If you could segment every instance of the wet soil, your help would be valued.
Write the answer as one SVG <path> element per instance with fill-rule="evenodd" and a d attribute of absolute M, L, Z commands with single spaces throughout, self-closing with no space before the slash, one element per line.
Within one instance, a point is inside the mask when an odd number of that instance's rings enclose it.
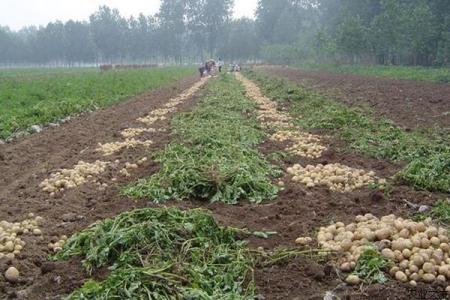
<path fill-rule="evenodd" d="M 326 72 L 327 71 L 310 71 L 278 66 L 257 67 L 272 74 L 281 76 L 293 81 L 299 83 L 352 106 L 366 105 L 380 115 L 392 120 L 399 125 L 407 129 L 438 127 L 450 131 L 450 84 L 405 80 L 398 80 L 378 77 Z"/>
<path fill-rule="evenodd" d="M 112 169 L 102 176 L 102 180 L 111 186 L 103 192 L 94 185 L 88 184 L 68 191 L 52 199 L 38 188 L 38 184 L 57 169 L 71 167 L 80 160 L 90 161 L 103 160 L 102 155 L 94 151 L 96 144 L 118 140 L 118 133 L 123 128 L 140 126 L 135 120 L 163 104 L 193 83 L 196 79 L 188 78 L 174 85 L 156 90 L 131 99 L 127 102 L 84 116 L 76 118 L 61 126 L 6 145 L 0 145 L 0 152 L 4 158 L 0 163 L 0 220 L 17 221 L 24 219 L 30 211 L 45 218 L 43 238 L 25 237 L 27 244 L 22 253 L 12 261 L 0 260 L 0 273 L 4 272 L 8 265 L 16 265 L 21 272 L 21 283 L 9 284 L 0 275 L 0 298 L 39 299 L 58 299 L 80 286 L 89 276 L 82 270 L 79 258 L 65 262 L 49 262 L 47 245 L 53 236 L 68 235 L 82 229 L 96 221 L 126 211 L 151 205 L 144 200 L 132 200 L 119 195 L 120 186 L 156 172 L 159 166 L 151 159 L 128 178 L 117 176 L 117 170 Z M 256 205 L 244 201 L 234 206 L 217 203 L 211 204 L 199 201 L 169 202 L 165 205 L 187 208 L 201 207 L 210 209 L 221 224 L 261 231 L 275 231 L 279 233 L 267 239 L 252 237 L 248 239 L 251 247 L 262 247 L 267 250 L 278 248 L 299 248 L 294 242 L 298 236 L 310 236 L 320 227 L 334 221 L 351 222 L 356 215 L 370 212 L 377 216 L 393 213 L 407 217 L 416 210 L 407 205 L 404 200 L 419 204 L 431 204 L 444 195 L 435 193 L 419 192 L 402 185 L 395 185 L 389 195 L 368 188 L 350 193 L 334 193 L 323 187 L 308 189 L 290 180 L 286 172 L 282 179 L 285 183 L 285 188 L 275 200 Z M 424 299 L 418 293 L 435 288 L 422 286 L 410 292 L 409 287 L 392 281 L 383 286 L 371 286 L 362 290 L 342 284 L 341 276 L 329 262 L 306 256 L 300 256 L 272 265 L 259 265 L 255 270 L 255 278 L 260 299 L 322 299 L 327 291 L 332 291 L 345 299 Z M 295 163 L 308 164 L 341 162 L 351 166 L 373 170 L 380 176 L 388 178 L 397 172 L 401 166 L 387 161 L 373 159 L 347 152 L 342 141 L 329 138 L 325 142 L 330 149 L 320 159 L 309 159 L 293 156 L 272 162 L 284 170 Z M 169 121 L 162 121 L 154 127 L 168 130 L 147 135 L 154 142 L 149 152 L 162 148 L 175 137 L 170 135 Z M 137 148 L 118 153 L 107 160 L 135 161 L 148 154 L 148 150 Z M 262 152 L 269 154 L 283 149 L 283 145 L 266 141 L 259 146 Z M 196 97 L 192 97 L 179 107 L 179 111 L 190 109 L 196 102 Z M 98 279 L 106 275 L 104 270 L 92 274 Z M 120 178 L 117 183 L 110 182 L 113 177 Z"/>

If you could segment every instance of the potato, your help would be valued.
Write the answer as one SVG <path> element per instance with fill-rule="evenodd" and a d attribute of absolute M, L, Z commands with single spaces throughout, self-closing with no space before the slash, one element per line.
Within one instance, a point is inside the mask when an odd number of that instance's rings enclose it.
<path fill-rule="evenodd" d="M 421 277 L 420 275 L 416 273 L 413 273 L 409 276 L 411 280 L 418 281 L 422 278 Z"/>
<path fill-rule="evenodd" d="M 397 280 L 401 282 L 405 282 L 409 279 L 408 278 L 405 273 L 401 271 L 397 271 L 395 274 L 396 281 Z"/>
<path fill-rule="evenodd" d="M 427 283 L 431 283 L 435 281 L 436 278 L 434 274 L 425 273 L 422 277 L 423 281 Z"/>
<path fill-rule="evenodd" d="M 438 275 L 436 278 L 437 281 L 442 282 L 446 282 L 446 277 L 442 275 Z"/>
<path fill-rule="evenodd" d="M 419 267 L 419 268 L 424 264 L 424 260 L 423 256 L 419 254 L 415 254 L 412 258 L 412 260 L 415 266 Z"/>
<path fill-rule="evenodd" d="M 423 265 L 422 269 L 427 273 L 434 273 L 435 271 L 435 267 L 432 263 L 428 262 L 425 262 Z"/>
<path fill-rule="evenodd" d="M 417 286 L 417 282 L 415 280 L 411 280 L 409 283 L 411 286 L 416 287 Z"/>
<path fill-rule="evenodd" d="M 346 282 L 351 285 L 356 285 L 360 283 L 361 282 L 360 278 L 356 275 L 350 275 L 346 278 Z"/>
<path fill-rule="evenodd" d="M 388 259 L 393 260 L 395 260 L 395 255 L 394 253 L 391 249 L 387 248 L 386 248 L 381 251 L 381 254 Z"/>
<path fill-rule="evenodd" d="M 341 264 L 340 269 L 342 270 L 340 271 L 347 272 L 348 272 L 352 270 L 351 264 L 348 262 Z"/>
<path fill-rule="evenodd" d="M 19 271 L 14 267 L 9 267 L 5 273 L 5 279 L 9 282 L 14 283 L 18 282 L 19 278 Z"/>

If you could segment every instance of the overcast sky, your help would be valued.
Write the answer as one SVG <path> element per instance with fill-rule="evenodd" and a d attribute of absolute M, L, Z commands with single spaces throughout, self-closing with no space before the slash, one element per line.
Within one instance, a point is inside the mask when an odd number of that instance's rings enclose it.
<path fill-rule="evenodd" d="M 137 15 L 142 12 L 147 15 L 157 13 L 159 6 L 159 0 L 0 0 L 0 26 L 9 26 L 12 30 L 17 30 L 25 26 L 32 25 L 45 25 L 49 22 L 57 20 L 66 21 L 70 19 L 77 20 L 87 20 L 90 14 L 97 10 L 98 6 L 103 5 L 107 5 L 114 8 L 118 8 L 123 16 Z M 253 17 L 256 6 L 257 0 L 235 0 L 234 17 L 240 17 L 244 16 Z"/>

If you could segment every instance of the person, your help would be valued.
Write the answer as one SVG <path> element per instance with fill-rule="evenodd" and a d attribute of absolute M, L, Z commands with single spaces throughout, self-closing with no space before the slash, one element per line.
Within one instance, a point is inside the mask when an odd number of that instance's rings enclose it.
<path fill-rule="evenodd" d="M 205 65 L 201 65 L 203 66 L 200 66 L 198 70 L 199 70 L 200 75 L 201 79 L 204 75 L 206 70 Z"/>
<path fill-rule="evenodd" d="M 219 72 L 220 74 L 222 72 L 222 68 L 224 64 L 222 60 L 221 59 L 220 57 L 218 60 L 218 65 L 217 63 Z"/>
<path fill-rule="evenodd" d="M 212 59 L 208 60 L 205 64 L 205 68 L 208 74 L 208 75 L 212 75 L 213 68 L 214 68 L 216 64 L 214 60 Z"/>

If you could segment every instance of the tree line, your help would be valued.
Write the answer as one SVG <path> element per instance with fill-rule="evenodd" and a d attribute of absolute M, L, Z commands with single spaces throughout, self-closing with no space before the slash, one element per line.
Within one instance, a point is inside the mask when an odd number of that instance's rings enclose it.
<path fill-rule="evenodd" d="M 277 63 L 366 63 L 393 65 L 402 65 L 446 66 L 450 65 L 450 1 L 446 0 L 276 0 L 259 0 L 256 22 L 262 41 L 260 53 L 267 60 Z"/>
<path fill-rule="evenodd" d="M 136 17 L 125 18 L 116 10 L 103 5 L 85 22 L 71 20 L 65 23 L 58 21 L 39 27 L 30 26 L 14 32 L 6 27 L 0 27 L 0 64 L 7 65 L 25 64 L 54 65 L 85 63 L 152 63 L 159 62 L 182 63 L 198 62 L 207 58 L 219 56 L 228 61 L 253 61 L 260 60 L 283 64 L 306 63 L 364 63 L 450 66 L 450 1 L 446 0 L 259 0 L 255 19 L 232 19 L 233 0 L 162 0 L 159 12 L 154 15 L 141 14 Z"/>

